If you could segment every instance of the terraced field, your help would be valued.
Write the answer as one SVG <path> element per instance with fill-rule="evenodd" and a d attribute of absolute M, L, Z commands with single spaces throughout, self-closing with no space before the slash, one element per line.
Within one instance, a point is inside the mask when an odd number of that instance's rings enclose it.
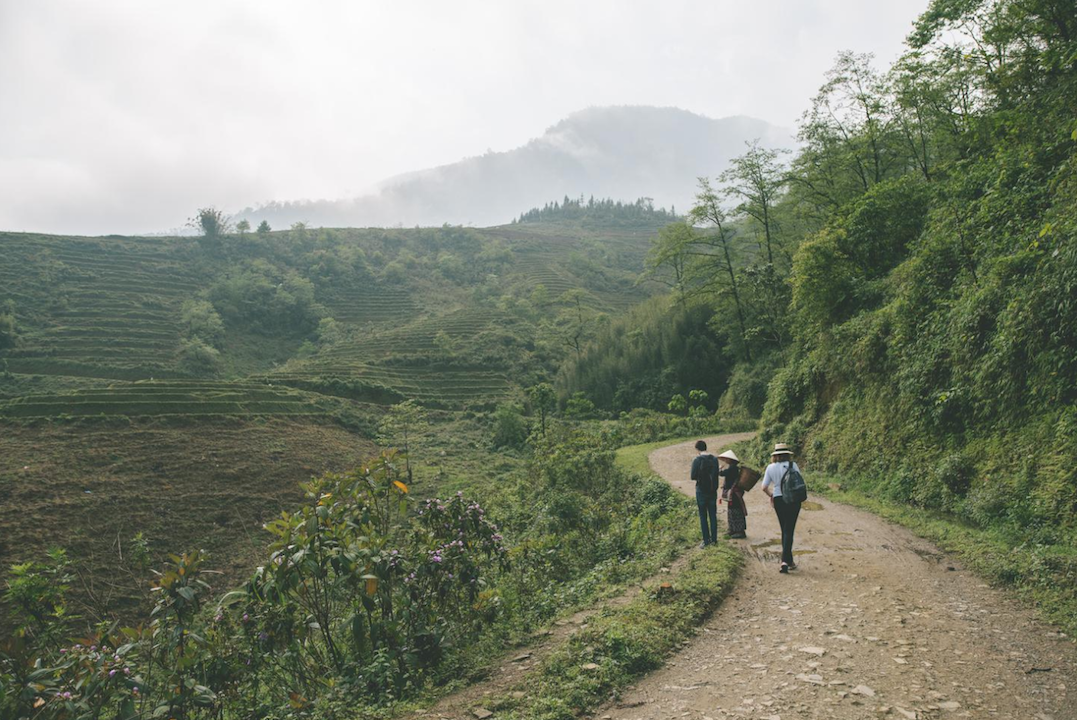
<path fill-rule="evenodd" d="M 501 295 L 523 296 L 542 283 L 553 300 L 568 289 L 584 288 L 588 305 L 608 313 L 643 296 L 631 283 L 636 254 L 647 245 L 642 237 L 619 239 L 608 258 L 588 239 L 586 267 L 575 267 L 569 255 L 580 248 L 581 236 L 565 229 L 495 228 L 476 232 L 496 249 L 511 248 L 513 259 L 472 272 L 441 272 L 440 253 L 477 259 L 485 244 L 469 230 L 348 230 L 324 234 L 304 245 L 286 232 L 204 246 L 192 238 L 92 238 L 0 233 L 0 314 L 14 300 L 19 342 L 0 353 L 0 564 L 0 587 L 9 564 L 40 557 L 50 546 L 64 546 L 86 571 L 74 592 L 86 603 L 77 611 L 91 622 L 144 601 L 146 571 L 130 565 L 130 540 L 139 531 L 149 540 L 153 566 L 168 553 L 202 547 L 210 551 L 223 588 L 240 580 L 265 547 L 260 524 L 300 501 L 298 483 L 321 471 L 349 469 L 374 450 L 372 438 L 384 406 L 413 398 L 451 419 L 464 409 L 488 409 L 520 393 L 524 376 L 550 357 L 530 358 L 541 328 L 539 319 L 494 310 Z M 260 302 L 268 302 L 290 277 L 313 286 L 313 302 L 340 325 L 330 339 L 311 331 L 319 317 L 288 325 L 264 321 L 244 326 L 245 277 L 260 277 Z M 180 371 L 183 302 L 211 298 L 225 325 L 218 376 L 194 379 Z M 398 284 L 377 277 L 406 251 L 411 274 Z M 357 248 L 371 265 L 352 264 Z M 474 428 L 471 447 L 484 440 Z"/>
<path fill-rule="evenodd" d="M 406 325 L 366 333 L 360 338 L 327 349 L 309 361 L 291 363 L 282 370 L 265 376 L 265 380 L 299 384 L 318 378 L 341 378 L 372 383 L 391 389 L 402 397 L 438 407 L 456 407 L 491 404 L 509 395 L 514 387 L 502 369 L 489 366 L 476 367 L 446 362 L 452 351 L 438 346 L 438 337 L 442 332 L 451 344 L 464 344 L 482 332 L 511 323 L 511 318 L 489 308 L 467 308 L 439 316 L 428 315 Z"/>
<path fill-rule="evenodd" d="M 86 389 L 60 394 L 29 395 L 0 403 L 0 418 L 94 417 L 223 416 L 246 416 L 269 415 L 285 416 L 325 414 L 327 407 L 317 396 L 287 388 L 255 383 L 176 382 L 139 382 L 104 388 Z"/>
<path fill-rule="evenodd" d="M 371 282 L 358 284 L 351 288 L 330 290 L 324 293 L 321 300 L 329 308 L 331 316 L 341 322 L 361 325 L 382 323 L 408 317 L 417 311 L 417 307 L 411 296 L 405 289 Z"/>
<path fill-rule="evenodd" d="M 131 561 L 131 539 L 140 531 L 148 542 L 154 568 L 169 553 L 202 548 L 210 553 L 210 567 L 223 573 L 209 578 L 221 591 L 243 581 L 253 567 L 264 561 L 267 536 L 261 525 L 284 510 L 293 510 L 303 498 L 299 483 L 327 470 L 342 471 L 355 466 L 374 449 L 373 443 L 331 422 L 314 417 L 254 416 L 234 417 L 200 415 L 194 422 L 167 417 L 145 418 L 136 421 L 0 423 L 0 576 L 12 564 L 38 557 L 49 547 L 65 547 L 80 571 L 71 592 L 81 604 L 71 609 L 91 623 L 108 612 L 121 612 L 133 619 L 135 607 L 145 608 L 150 573 Z"/>
<path fill-rule="evenodd" d="M 179 308 L 183 301 L 193 296 L 204 284 L 185 267 L 182 249 L 175 240 L 68 238 L 34 235 L 4 235 L 0 240 L 0 281 L 4 286 L 4 295 L 14 298 L 27 326 L 18 348 L 6 353 L 11 372 L 129 379 L 172 376 L 179 343 Z"/>

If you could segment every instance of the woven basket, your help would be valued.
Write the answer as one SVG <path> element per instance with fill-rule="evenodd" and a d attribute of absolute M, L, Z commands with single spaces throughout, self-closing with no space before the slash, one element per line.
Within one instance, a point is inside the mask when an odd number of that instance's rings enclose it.
<path fill-rule="evenodd" d="M 740 475 L 736 486 L 744 492 L 750 491 L 755 485 L 761 477 L 761 473 L 747 466 L 742 465 Z"/>

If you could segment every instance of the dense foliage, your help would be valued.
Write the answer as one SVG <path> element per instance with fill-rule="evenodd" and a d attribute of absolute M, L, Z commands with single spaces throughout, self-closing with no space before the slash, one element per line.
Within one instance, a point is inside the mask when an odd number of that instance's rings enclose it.
<path fill-rule="evenodd" d="M 590 597 L 603 585 L 654 571 L 692 530 L 691 516 L 664 483 L 634 481 L 614 464 L 613 448 L 622 433 L 557 421 L 529 439 L 527 460 L 521 471 L 501 479 L 500 489 L 483 506 L 458 494 L 413 503 L 402 461 L 384 454 L 351 473 L 325 475 L 305 485 L 306 503 L 266 525 L 272 536 L 265 562 L 242 588 L 217 596 L 210 591 L 203 553 L 175 554 L 153 583 L 153 605 L 149 625 L 127 628 L 100 624 L 87 637 L 77 634 L 84 625 L 67 603 L 73 564 L 62 552 L 14 568 L 4 597 L 15 632 L 0 648 L 0 712 L 4 717 L 67 718 L 232 717 L 353 717 L 415 694 L 422 686 L 455 678 L 470 664 L 483 665 L 474 648 L 494 647 Z"/>
<path fill-rule="evenodd" d="M 941 512 L 996 535 L 1028 561 L 1009 580 L 1072 588 L 1077 574 L 1077 466 L 1069 458 L 1077 436 L 1077 35 L 1073 3 L 1062 0 L 935 0 L 916 25 L 904 56 L 885 73 L 869 57 L 842 52 L 800 124 L 801 149 L 785 163 L 781 154 L 750 147 L 715 184 L 705 178 L 686 222 L 670 224 L 655 237 L 648 264 L 651 277 L 671 287 L 670 306 L 704 303 L 725 336 L 731 370 L 718 412 L 763 414 L 757 452 L 776 441 L 792 442 L 817 471 L 842 474 L 845 486 L 886 501 Z M 569 388 L 608 403 L 617 367 L 671 372 L 688 352 L 649 366 L 633 347 L 654 321 L 642 316 L 614 324 L 566 375 Z"/>
<path fill-rule="evenodd" d="M 1026 538 L 1051 544 L 1074 535 L 1077 506 L 1077 479 L 1067 450 L 1076 441 L 1073 405 L 1077 395 L 1077 310 L 1073 302 L 1077 272 L 1077 43 L 1071 3 L 1046 1 L 934 3 L 910 37 L 910 52 L 884 76 L 874 74 L 863 59 L 843 55 L 807 118 L 801 135 L 807 146 L 794 165 L 790 201 L 807 206 L 824 224 L 800 246 L 793 267 L 791 311 L 796 320 L 792 350 L 771 391 L 765 417 L 767 440 L 780 435 L 799 444 L 818 465 L 871 477 L 870 491 L 908 503 L 954 511 L 978 524 L 1010 524 Z M 905 448 L 900 458 L 882 448 Z M 840 104 L 845 114 L 823 112 Z"/>
<path fill-rule="evenodd" d="M 655 208 L 651 198 L 640 198 L 633 202 L 623 202 L 609 198 L 597 200 L 592 196 L 585 201 L 583 197 L 576 199 L 565 196 L 563 200 L 545 204 L 542 208 L 536 207 L 520 214 L 512 223 L 561 222 L 578 223 L 584 225 L 600 225 L 604 227 L 613 227 L 624 225 L 636 228 L 642 225 L 665 224 L 677 218 L 673 209 L 668 211 L 664 208 Z"/>
<path fill-rule="evenodd" d="M 702 304 L 670 306 L 662 297 L 639 306 L 601 330 L 595 342 L 589 346 L 577 361 L 566 364 L 559 381 L 565 393 L 584 392 L 598 407 L 619 411 L 641 408 L 665 411 L 672 396 L 679 394 L 686 396 L 692 390 L 703 390 L 712 398 L 711 409 L 726 387 L 731 360 L 726 337 L 709 324 L 714 311 Z"/>

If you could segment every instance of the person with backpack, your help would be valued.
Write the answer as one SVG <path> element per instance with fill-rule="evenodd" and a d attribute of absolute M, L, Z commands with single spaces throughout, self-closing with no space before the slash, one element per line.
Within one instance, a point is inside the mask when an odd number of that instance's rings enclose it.
<path fill-rule="evenodd" d="M 718 478 L 719 463 L 715 456 L 707 452 L 707 446 L 704 440 L 700 440 L 695 443 L 695 447 L 699 454 L 693 461 L 690 476 L 696 485 L 696 497 L 702 534 L 701 548 L 717 542 L 717 512 Z"/>
<path fill-rule="evenodd" d="M 786 573 L 797 568 L 793 555 L 794 533 L 802 502 L 807 498 L 806 486 L 799 468 L 793 460 L 793 455 L 789 446 L 783 443 L 777 443 L 771 456 L 772 461 L 765 470 L 762 485 L 764 492 L 770 497 L 780 525 L 782 537 L 782 551 L 780 573 Z"/>
<path fill-rule="evenodd" d="M 722 497 L 727 503 L 727 532 L 726 537 L 733 539 L 746 539 L 746 519 L 747 511 L 744 499 L 744 492 L 738 484 L 741 473 L 740 460 L 732 450 L 728 450 L 716 456 L 720 463 L 719 476 L 723 479 L 721 493 Z"/>

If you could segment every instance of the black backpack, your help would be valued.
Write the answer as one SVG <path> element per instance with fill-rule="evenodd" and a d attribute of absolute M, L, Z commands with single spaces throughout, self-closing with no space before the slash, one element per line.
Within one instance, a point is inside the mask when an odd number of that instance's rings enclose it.
<path fill-rule="evenodd" d="M 699 478 L 697 482 L 698 487 L 703 491 L 709 494 L 716 494 L 719 486 L 718 474 L 719 466 L 717 458 L 709 454 L 700 456 L 701 460 L 699 470 Z"/>
<path fill-rule="evenodd" d="M 781 496 L 784 502 L 803 502 L 807 500 L 807 491 L 806 484 L 799 470 L 795 468 L 791 459 L 781 482 Z"/>

